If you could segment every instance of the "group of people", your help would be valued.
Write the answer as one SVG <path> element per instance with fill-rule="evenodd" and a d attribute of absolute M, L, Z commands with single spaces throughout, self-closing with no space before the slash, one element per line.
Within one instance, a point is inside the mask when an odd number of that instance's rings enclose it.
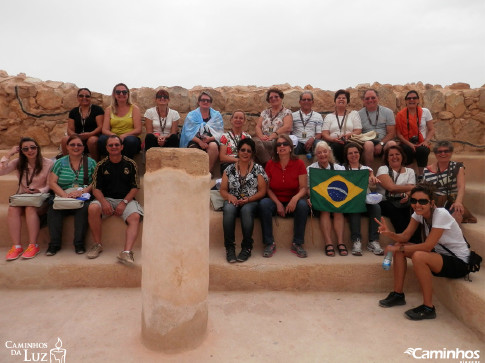
<path fill-rule="evenodd" d="M 222 177 L 220 193 L 224 200 L 223 211 L 224 244 L 228 263 L 244 262 L 251 256 L 255 215 L 260 216 L 264 248 L 263 257 L 270 258 L 276 251 L 272 220 L 275 215 L 282 217 L 294 216 L 294 226 L 291 252 L 302 258 L 308 257 L 304 247 L 306 222 L 312 208 L 308 177 L 311 168 L 354 171 L 368 170 L 369 185 L 383 197 L 379 203 L 366 202 L 366 213 L 369 217 L 367 250 L 379 256 L 391 250 L 395 256 L 395 291 L 379 304 L 386 307 L 405 304 L 402 290 L 405 272 L 405 258 L 411 258 L 420 271 L 417 275 L 423 289 L 424 305 L 406 313 L 411 318 L 430 318 L 435 314 L 431 301 L 430 276 L 462 277 L 468 257 L 466 243 L 457 237 L 464 211 L 463 200 L 465 188 L 464 165 L 451 161 L 453 145 L 446 141 L 438 141 L 433 148 L 437 162 L 427 166 L 431 138 L 435 135 L 430 111 L 419 106 L 419 93 L 410 90 L 405 97 L 406 106 L 395 118 L 391 110 L 380 105 L 377 90 L 369 89 L 363 93 L 363 108 L 358 111 L 347 110 L 351 95 L 345 90 L 336 91 L 334 99 L 336 109 L 324 118 L 313 109 L 314 96 L 309 90 L 300 94 L 300 110 L 293 113 L 283 105 L 284 92 L 273 87 L 267 91 L 266 99 L 270 106 L 261 113 L 256 125 L 254 138 L 244 131 L 246 116 L 242 110 L 236 110 L 231 117 L 231 129 L 225 133 L 221 114 L 212 108 L 213 96 L 205 90 L 198 97 L 198 108 L 187 115 L 180 136 L 178 132 L 180 115 L 169 107 L 169 93 L 162 89 L 155 94 L 156 106 L 145 111 L 146 136 L 144 150 L 154 147 L 181 147 L 198 148 L 208 153 L 211 173 L 219 158 Z M 139 187 L 136 163 L 131 158 L 141 150 L 141 111 L 132 103 L 128 87 L 121 82 L 113 88 L 111 105 L 104 110 L 91 103 L 91 92 L 83 87 L 77 92 L 79 106 L 70 111 L 66 137 L 61 141 L 64 156 L 55 161 L 43 158 L 38 144 L 33 138 L 25 138 L 0 160 L 0 176 L 16 169 L 19 180 L 19 193 L 36 193 L 50 191 L 59 197 L 76 198 L 92 194 L 80 209 L 54 209 L 52 199 L 41 207 L 9 207 L 8 220 L 13 245 L 7 255 L 7 260 L 35 257 L 39 252 L 37 241 L 40 225 L 40 216 L 46 212 L 51 239 L 46 255 L 55 255 L 61 247 L 63 216 L 74 213 L 75 226 L 74 245 L 76 254 L 86 253 L 84 239 L 88 224 L 95 242 L 88 252 L 88 258 L 96 258 L 103 251 L 101 218 L 112 215 L 121 216 L 127 225 L 125 245 L 117 258 L 123 263 L 134 263 L 133 248 L 144 211 L 135 199 Z M 348 255 L 344 234 L 344 214 L 316 211 L 319 219 L 327 256 Z M 361 213 L 348 214 L 353 255 L 362 256 Z M 29 243 L 24 252 L 21 242 L 21 215 L 26 215 Z M 241 216 L 242 240 L 240 253 L 236 254 L 235 221 L 237 216 Z M 379 234 L 388 235 L 397 242 L 394 246 L 380 247 Z M 315 155 L 316 161 L 307 167 L 297 154 Z M 372 167 L 375 157 L 382 157 L 384 164 L 374 173 Z M 436 193 L 416 181 L 423 181 L 436 185 Z M 381 216 L 389 217 L 395 232 L 389 230 Z M 417 162 L 419 176 L 408 166 L 415 158 Z M 437 196 L 445 196 L 442 208 L 436 208 Z M 439 243 L 449 247 L 443 249 L 434 247 Z M 20 158 L 9 161 L 17 152 Z"/>

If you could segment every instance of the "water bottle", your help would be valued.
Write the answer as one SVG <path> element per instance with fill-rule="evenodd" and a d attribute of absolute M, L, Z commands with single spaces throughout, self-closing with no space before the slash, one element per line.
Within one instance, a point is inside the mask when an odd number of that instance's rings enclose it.
<path fill-rule="evenodd" d="M 383 269 L 387 271 L 390 270 L 392 260 L 393 252 L 392 253 L 391 251 L 387 253 L 383 261 L 382 265 Z"/>
<path fill-rule="evenodd" d="M 311 152 L 310 152 L 306 154 L 307 159 L 310 160 L 314 157 L 313 156 Z"/>

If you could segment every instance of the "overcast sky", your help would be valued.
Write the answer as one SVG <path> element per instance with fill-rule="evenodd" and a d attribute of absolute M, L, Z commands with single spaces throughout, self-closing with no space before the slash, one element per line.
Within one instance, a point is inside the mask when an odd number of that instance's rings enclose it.
<path fill-rule="evenodd" d="M 124 81 L 130 88 L 168 86 L 181 86 L 189 89 L 198 84 L 209 87 L 243 85 L 267 86 L 284 83 L 302 87 L 308 84 L 326 90 L 334 90 L 374 82 L 397 84 L 417 82 L 446 85 L 456 82 L 467 82 L 474 88 L 485 85 L 485 0 L 431 0 L 427 1 L 355 0 L 344 1 L 312 0 L 289 1 L 263 0 L 143 0 L 91 1 L 44 0 L 40 1 L 11 0 L 2 2 L 0 68 L 12 75 L 22 73 L 44 80 L 71 82 L 108 95 L 116 83 Z"/>

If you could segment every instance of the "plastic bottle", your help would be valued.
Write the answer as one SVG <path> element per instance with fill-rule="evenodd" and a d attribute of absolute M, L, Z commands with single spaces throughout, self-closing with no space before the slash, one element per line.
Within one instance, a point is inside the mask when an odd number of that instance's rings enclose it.
<path fill-rule="evenodd" d="M 392 253 L 391 251 L 387 253 L 383 261 L 382 265 L 383 269 L 387 271 L 390 270 L 392 260 L 393 252 Z"/>

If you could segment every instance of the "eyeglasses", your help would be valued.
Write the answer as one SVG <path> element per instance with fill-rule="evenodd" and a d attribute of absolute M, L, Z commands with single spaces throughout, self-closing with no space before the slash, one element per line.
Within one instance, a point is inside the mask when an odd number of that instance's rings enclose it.
<path fill-rule="evenodd" d="M 206 103 L 205 102 L 211 103 L 212 101 L 209 99 L 205 98 L 206 99 L 200 99 L 200 102 Z"/>
<path fill-rule="evenodd" d="M 91 98 L 91 95 L 79 94 L 78 97 L 80 98 L 84 98 L 88 99 Z"/>
<path fill-rule="evenodd" d="M 156 97 L 158 99 L 164 99 L 168 100 L 169 98 L 170 97 L 165 95 L 161 95 Z"/>
<path fill-rule="evenodd" d="M 128 93 L 128 91 L 126 90 L 116 90 L 115 93 L 117 95 L 122 95 L 120 94 L 127 95 Z"/>
<path fill-rule="evenodd" d="M 120 147 L 121 145 L 120 143 L 117 143 L 113 144 L 107 144 L 107 147 L 113 148 L 116 147 Z"/>
<path fill-rule="evenodd" d="M 406 100 L 417 100 L 420 98 L 418 97 L 407 97 Z"/>
<path fill-rule="evenodd" d="M 85 146 L 81 143 L 72 143 L 68 145 L 71 147 L 83 147 Z"/>
<path fill-rule="evenodd" d="M 278 95 L 274 95 L 276 96 L 271 96 L 270 95 L 269 100 L 278 99 L 281 97 Z"/>
<path fill-rule="evenodd" d="M 30 146 L 23 147 L 20 149 L 24 152 L 28 152 L 30 148 L 30 150 L 36 150 L 38 147 L 34 145 Z"/>
<path fill-rule="evenodd" d="M 248 153 L 252 153 L 252 149 L 251 149 L 247 148 L 249 149 L 244 148 L 244 149 L 242 148 L 238 151 Z"/>
<path fill-rule="evenodd" d="M 278 142 L 276 143 L 276 147 L 280 147 L 284 146 L 287 147 L 285 146 L 290 146 L 290 143 L 285 141 L 286 142 Z"/>
<path fill-rule="evenodd" d="M 421 205 L 425 205 L 429 204 L 430 200 L 428 199 L 420 199 L 410 198 L 410 203 L 413 204 L 417 204 L 417 203 Z"/>
<path fill-rule="evenodd" d="M 309 102 L 314 101 L 310 98 L 302 98 L 301 101 L 304 102 Z"/>
<path fill-rule="evenodd" d="M 368 97 L 365 97 L 364 100 L 366 101 L 378 99 L 376 98 L 378 97 L 372 96 Z"/>
<path fill-rule="evenodd" d="M 438 150 L 434 153 L 437 154 L 446 154 L 451 153 L 451 150 L 447 149 L 445 150 Z"/>

